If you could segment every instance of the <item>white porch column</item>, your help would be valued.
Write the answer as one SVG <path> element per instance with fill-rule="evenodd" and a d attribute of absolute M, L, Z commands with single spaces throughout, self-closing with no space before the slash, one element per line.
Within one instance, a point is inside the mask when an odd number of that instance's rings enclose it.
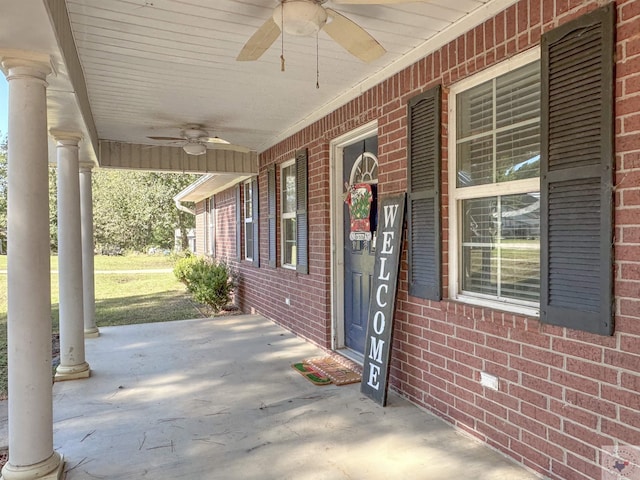
<path fill-rule="evenodd" d="M 7 326 L 8 374 L 8 390 L 9 460 L 2 470 L 2 479 L 60 479 L 63 475 L 63 461 L 61 456 L 53 450 L 53 421 L 51 355 L 50 248 L 49 232 L 46 79 L 51 70 L 46 56 L 38 61 L 1 57 L 2 67 L 7 76 L 9 86 L 8 167 L 8 318 Z"/>
<path fill-rule="evenodd" d="M 51 133 L 57 143 L 58 217 L 59 299 L 60 363 L 54 376 L 57 381 L 90 377 L 90 368 L 85 359 L 83 301 L 83 278 L 80 203 L 79 152 L 78 146 L 81 136 L 75 133 L 52 131 Z"/>
<path fill-rule="evenodd" d="M 83 287 L 84 319 L 84 332 L 85 338 L 94 338 L 99 336 L 99 330 L 96 325 L 95 314 L 95 294 L 94 271 L 93 215 L 92 184 L 92 166 L 80 165 L 80 205 L 81 215 L 82 249 Z"/>

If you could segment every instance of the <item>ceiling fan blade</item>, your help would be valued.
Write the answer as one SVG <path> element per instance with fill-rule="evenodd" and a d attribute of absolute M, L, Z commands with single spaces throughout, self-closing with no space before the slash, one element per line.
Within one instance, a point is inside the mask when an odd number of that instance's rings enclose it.
<path fill-rule="evenodd" d="M 337 12 L 328 8 L 326 10 L 331 21 L 327 22 L 322 29 L 335 41 L 353 55 L 365 62 L 371 62 L 381 57 L 387 51 L 372 36 L 361 27 L 351 20 Z"/>
<path fill-rule="evenodd" d="M 208 143 L 207 148 L 215 150 L 225 150 L 234 151 L 242 153 L 247 153 L 252 150 L 243 146 L 231 144 L 229 143 L 225 144 L 215 143 Z"/>
<path fill-rule="evenodd" d="M 216 137 L 210 137 L 203 139 L 205 142 L 213 144 L 227 145 L 231 143 L 219 137 L 215 136 Z"/>
<path fill-rule="evenodd" d="M 175 137 L 157 136 L 148 136 L 147 138 L 154 140 L 163 141 L 182 141 L 185 139 L 182 137 Z"/>
<path fill-rule="evenodd" d="M 397 4 L 406 3 L 424 3 L 430 0 L 333 0 L 333 3 L 338 4 L 350 4 L 373 5 Z"/>
<path fill-rule="evenodd" d="M 236 59 L 238 61 L 253 61 L 259 59 L 265 52 L 276 40 L 280 35 L 281 31 L 271 16 L 270 16 L 268 20 L 256 31 L 246 43 Z"/>

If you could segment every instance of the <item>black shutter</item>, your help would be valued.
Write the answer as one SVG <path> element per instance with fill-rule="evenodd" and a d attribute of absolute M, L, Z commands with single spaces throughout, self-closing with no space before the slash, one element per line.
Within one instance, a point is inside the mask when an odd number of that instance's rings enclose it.
<path fill-rule="evenodd" d="M 308 182 L 307 178 L 308 164 L 307 150 L 303 149 L 296 152 L 296 223 L 297 227 L 296 238 L 296 270 L 301 273 L 308 274 L 308 215 L 307 206 Z"/>
<path fill-rule="evenodd" d="M 612 224 L 614 147 L 614 83 L 613 66 L 614 56 L 615 6 L 610 4 L 542 35 L 542 54 L 541 239 L 541 321 L 548 323 L 605 335 L 613 334 L 613 228 Z"/>
<path fill-rule="evenodd" d="M 277 223 L 276 212 L 276 183 L 275 166 L 271 165 L 267 170 L 268 220 L 268 261 L 270 267 L 276 267 L 276 262 L 277 251 L 276 242 Z"/>
<path fill-rule="evenodd" d="M 242 249 L 241 232 L 242 218 L 241 211 L 242 213 L 241 192 L 241 186 L 239 183 L 236 187 L 236 200 L 235 204 L 236 210 L 236 259 L 241 261 L 242 255 Z"/>
<path fill-rule="evenodd" d="M 408 256 L 409 295 L 432 300 L 441 300 L 441 252 L 440 197 L 441 145 L 440 141 L 441 127 L 441 87 L 437 86 L 411 99 L 408 106 Z"/>
<path fill-rule="evenodd" d="M 260 266 L 259 257 L 260 246 L 259 237 L 259 203 L 258 180 L 257 176 L 251 180 L 252 200 L 252 217 L 253 239 L 253 266 L 258 267 Z"/>

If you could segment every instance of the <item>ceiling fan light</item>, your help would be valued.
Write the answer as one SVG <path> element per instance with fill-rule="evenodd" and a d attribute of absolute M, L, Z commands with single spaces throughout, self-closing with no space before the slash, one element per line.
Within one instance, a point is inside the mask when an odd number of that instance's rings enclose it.
<path fill-rule="evenodd" d="M 318 4 L 308 0 L 290 0 L 282 3 L 275 8 L 273 15 L 273 19 L 280 29 L 289 34 L 299 36 L 309 36 L 317 33 L 324 25 L 327 19 L 327 14 L 324 8 Z"/>
<path fill-rule="evenodd" d="M 206 146 L 200 143 L 195 143 L 192 142 L 188 143 L 183 146 L 183 150 L 189 155 L 202 155 L 206 153 Z"/>

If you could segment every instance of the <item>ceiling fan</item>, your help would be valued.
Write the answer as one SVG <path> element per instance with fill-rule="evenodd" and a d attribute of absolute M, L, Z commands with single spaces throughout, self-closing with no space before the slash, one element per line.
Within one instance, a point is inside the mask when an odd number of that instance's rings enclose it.
<path fill-rule="evenodd" d="M 280 0 L 272 15 L 252 36 L 243 47 L 236 60 L 241 61 L 253 61 L 259 59 L 276 40 L 283 31 L 289 34 L 299 36 L 311 36 L 322 30 L 328 34 L 332 39 L 356 57 L 365 62 L 371 62 L 382 56 L 386 51 L 374 37 L 354 22 L 331 8 L 326 8 L 322 5 L 328 0 Z M 337 4 L 384 5 L 406 3 L 413 0 L 332 0 Z"/>
<path fill-rule="evenodd" d="M 229 142 L 218 137 L 210 137 L 208 132 L 204 130 L 202 125 L 196 124 L 189 124 L 180 130 L 180 137 L 158 136 L 147 136 L 150 140 L 176 142 L 180 144 L 185 152 L 190 155 L 202 155 L 206 153 L 208 145 L 215 149 L 229 150 L 247 153 L 251 149 L 237 145 L 230 144 Z"/>

